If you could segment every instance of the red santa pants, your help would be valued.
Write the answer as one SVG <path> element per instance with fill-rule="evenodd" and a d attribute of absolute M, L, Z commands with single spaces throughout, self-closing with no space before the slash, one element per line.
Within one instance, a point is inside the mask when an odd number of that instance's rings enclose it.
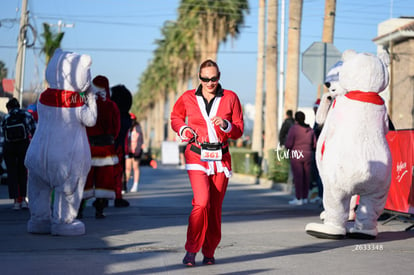
<path fill-rule="evenodd" d="M 118 150 L 117 153 L 119 161 L 119 163 L 114 166 L 115 189 L 115 198 L 118 199 L 122 199 L 123 181 L 124 177 L 125 163 L 125 157 L 124 153 L 120 150 Z"/>
<path fill-rule="evenodd" d="M 100 167 L 96 166 L 92 166 L 89 172 L 84 190 L 84 200 L 86 194 L 87 198 L 86 199 L 93 196 L 97 198 L 104 198 L 113 199 L 115 195 L 115 179 L 114 181 L 115 175 L 115 166 L 102 166 Z"/>
<path fill-rule="evenodd" d="M 193 192 L 193 198 L 192 202 L 193 208 L 189 218 L 189 222 L 187 232 L 187 241 L 185 245 L 186 251 L 196 253 L 202 248 L 202 252 L 205 257 L 213 257 L 216 249 L 221 239 L 221 223 L 222 205 L 228 183 L 228 179 L 224 173 L 216 173 L 218 174 L 208 176 L 205 172 L 196 170 L 188 170 L 188 173 Z"/>

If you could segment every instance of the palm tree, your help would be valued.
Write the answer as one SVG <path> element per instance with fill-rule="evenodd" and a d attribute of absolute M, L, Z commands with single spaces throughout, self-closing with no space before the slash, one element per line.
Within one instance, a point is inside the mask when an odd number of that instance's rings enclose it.
<path fill-rule="evenodd" d="M 262 156 L 263 144 L 263 102 L 264 70 L 264 46 L 265 24 L 265 10 L 266 0 L 260 0 L 259 3 L 258 28 L 258 47 L 257 62 L 256 85 L 255 112 L 254 124 L 252 136 L 252 150 L 259 152 L 259 155 Z"/>
<path fill-rule="evenodd" d="M 247 0 L 234 0 L 222 1 L 200 0 L 182 0 L 179 7 L 179 21 L 184 20 L 191 20 L 193 24 L 191 31 L 195 33 L 196 42 L 199 47 L 200 55 L 200 61 L 210 58 L 216 60 L 218 50 L 220 42 L 226 42 L 228 35 L 235 38 L 240 32 L 240 28 L 244 22 L 244 13 L 249 11 Z"/>
<path fill-rule="evenodd" d="M 227 36 L 236 37 L 243 22 L 244 12 L 248 12 L 248 0 L 215 1 L 203 0 L 182 0 L 179 7 L 179 17 L 177 22 L 168 22 L 162 30 L 163 38 L 157 41 L 158 47 L 154 53 L 154 59 L 141 77 L 141 81 L 134 99 L 144 101 L 134 104 L 139 113 L 145 112 L 148 114 L 145 119 L 155 123 L 154 132 L 157 142 L 161 134 L 164 123 L 162 113 L 164 109 L 166 94 L 170 103 L 170 111 L 175 100 L 176 91 L 185 91 L 189 79 L 196 75 L 196 71 L 200 61 L 209 58 L 216 59 L 219 42 L 226 42 Z"/>
<path fill-rule="evenodd" d="M 61 42 L 63 38 L 64 34 L 64 32 L 55 33 L 51 31 L 49 24 L 45 23 L 43 23 L 44 32 L 40 35 L 44 38 L 42 49 L 41 47 L 41 52 L 45 54 L 45 65 L 47 66 L 56 49 L 61 47 Z M 47 81 L 45 79 L 44 82 L 45 87 L 49 86 L 48 85 Z"/>
<path fill-rule="evenodd" d="M 266 79 L 265 114 L 265 129 L 264 152 L 265 168 L 270 162 L 269 155 L 269 151 L 275 149 L 278 143 L 277 114 L 277 53 L 278 49 L 277 40 L 278 0 L 269 0 L 267 7 L 268 12 L 267 19 L 267 32 L 266 55 L 266 73 L 265 77 Z"/>
<path fill-rule="evenodd" d="M 3 95 L 3 89 L 2 80 L 7 77 L 8 71 L 6 67 L 4 62 L 2 61 L 0 61 L 0 94 Z"/>
<path fill-rule="evenodd" d="M 5 78 L 6 78 L 8 73 L 8 69 L 6 67 L 4 62 L 2 61 L 0 61 L 0 82 Z"/>
<path fill-rule="evenodd" d="M 44 43 L 41 49 L 41 52 L 45 54 L 46 57 L 45 62 L 46 60 L 46 65 L 48 64 L 50 59 L 53 55 L 53 54 L 56 49 L 61 47 L 61 42 L 63 38 L 65 32 L 61 32 L 55 33 L 51 31 L 49 24 L 45 23 L 43 23 L 44 32 L 40 35 L 44 38 Z"/>
<path fill-rule="evenodd" d="M 284 106 L 284 110 L 288 110 L 291 109 L 294 113 L 297 109 L 298 102 L 299 84 L 299 76 L 300 70 L 299 66 L 300 54 L 300 44 L 301 26 L 302 14 L 303 0 L 289 0 L 289 18 L 288 39 L 288 43 L 286 77 L 285 97 Z"/>
<path fill-rule="evenodd" d="M 333 43 L 334 27 L 335 23 L 336 7 L 336 0 L 325 0 L 325 11 L 324 22 L 322 38 L 322 42 L 329 43 Z"/>
<path fill-rule="evenodd" d="M 188 79 L 191 75 L 190 69 L 194 63 L 198 60 L 193 34 L 193 33 L 187 30 L 186 24 L 190 23 L 187 19 L 186 21 L 176 22 L 168 21 L 164 26 L 162 33 L 164 36 L 164 40 L 159 41 L 159 46 L 165 44 L 165 50 L 162 51 L 165 59 L 165 64 L 168 68 L 170 81 L 168 83 L 167 99 L 169 107 L 168 110 L 170 114 L 176 99 L 177 91 L 185 92 L 186 88 L 186 84 Z M 175 134 L 171 127 L 167 127 L 167 140 L 175 140 Z"/>

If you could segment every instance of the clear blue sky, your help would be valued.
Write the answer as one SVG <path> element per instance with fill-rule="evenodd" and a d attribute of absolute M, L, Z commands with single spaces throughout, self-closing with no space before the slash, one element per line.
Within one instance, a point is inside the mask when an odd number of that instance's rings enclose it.
<path fill-rule="evenodd" d="M 91 55 L 93 60 L 92 75 L 102 74 L 108 77 L 111 85 L 125 84 L 132 92 L 136 91 L 140 74 L 144 71 L 156 47 L 154 40 L 161 38 L 160 30 L 165 21 L 177 19 L 178 0 L 29 0 L 30 22 L 40 34 L 43 30 L 41 23 L 45 22 L 56 25 L 60 19 L 67 24 L 75 24 L 70 28 L 61 28 L 65 33 L 62 45 L 63 49 Z M 412 0 L 337 0 L 336 19 L 334 45 L 341 51 L 348 49 L 376 53 L 376 45 L 371 41 L 377 34 L 377 24 L 392 17 L 414 16 L 414 4 Z M 237 92 L 243 104 L 254 104 L 255 96 L 257 41 L 258 1 L 250 0 L 250 12 L 245 19 L 245 26 L 237 40 L 230 40 L 220 48 L 218 60 L 222 73 L 221 81 L 224 87 Z M 21 0 L 2 0 L 0 11 L 0 60 L 6 63 L 9 73 L 8 77 L 14 77 L 17 48 L 17 39 L 19 23 Z M 304 0 L 302 28 L 301 53 L 305 51 L 313 42 L 321 40 L 324 11 L 324 0 Z M 27 49 L 25 77 L 25 89 L 36 86 L 40 92 L 44 67 L 44 59 L 39 50 L 40 45 L 37 40 L 35 48 Z M 299 101 L 299 106 L 311 106 L 315 99 L 317 87 L 313 86 L 301 73 Z M 286 20 L 289 15 L 286 10 Z"/>

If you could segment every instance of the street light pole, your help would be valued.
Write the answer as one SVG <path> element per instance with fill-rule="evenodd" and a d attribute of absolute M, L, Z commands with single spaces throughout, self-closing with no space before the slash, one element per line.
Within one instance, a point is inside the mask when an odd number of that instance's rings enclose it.
<path fill-rule="evenodd" d="M 19 33 L 18 40 L 18 52 L 16 64 L 16 72 L 14 89 L 13 96 L 14 97 L 19 99 L 20 105 L 22 105 L 22 101 L 24 88 L 24 69 L 26 46 L 27 42 L 26 31 L 26 27 L 28 20 L 28 12 L 27 10 L 28 0 L 22 0 L 22 8 L 21 13 Z"/>

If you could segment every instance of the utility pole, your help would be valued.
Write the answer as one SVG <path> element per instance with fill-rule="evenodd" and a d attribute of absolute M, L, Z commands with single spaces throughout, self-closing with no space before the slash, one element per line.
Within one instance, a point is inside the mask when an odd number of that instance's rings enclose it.
<path fill-rule="evenodd" d="M 281 25 L 280 30 L 281 30 L 279 62 L 279 80 L 278 109 L 278 121 L 277 126 L 279 130 L 283 122 L 284 102 L 284 93 L 285 89 L 284 89 L 285 67 L 285 61 L 284 57 L 285 57 L 284 51 L 285 45 L 285 15 L 286 11 L 285 10 L 285 0 L 281 0 Z"/>
<path fill-rule="evenodd" d="M 15 83 L 14 88 L 13 97 L 18 98 L 21 106 L 22 106 L 23 91 L 24 85 L 24 77 L 25 55 L 26 47 L 27 43 L 26 30 L 26 26 L 28 22 L 28 13 L 27 8 L 28 0 L 23 0 L 22 5 L 20 23 L 18 39 L 18 52 L 16 64 L 16 70 Z"/>

